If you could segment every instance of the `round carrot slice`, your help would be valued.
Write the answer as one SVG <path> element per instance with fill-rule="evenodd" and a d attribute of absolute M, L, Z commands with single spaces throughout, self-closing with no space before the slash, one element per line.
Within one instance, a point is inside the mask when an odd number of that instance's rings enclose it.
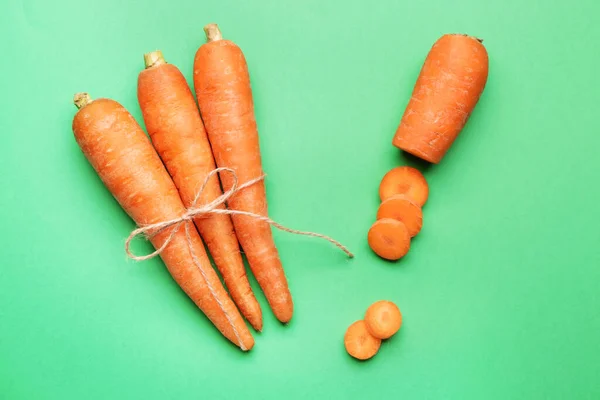
<path fill-rule="evenodd" d="M 409 197 L 414 202 L 421 207 L 426 203 L 429 192 L 428 184 L 421 172 L 414 168 L 406 166 L 394 168 L 385 174 L 380 184 L 379 193 L 382 202 L 394 195 L 403 194 Z"/>
<path fill-rule="evenodd" d="M 387 339 L 394 335 L 400 328 L 402 323 L 402 315 L 398 307 L 393 302 L 381 300 L 383 301 L 377 301 L 368 308 L 365 315 L 365 320 L 366 326 L 370 334 L 375 337 L 381 339 Z"/>
<path fill-rule="evenodd" d="M 381 340 L 372 336 L 367 329 L 366 324 L 364 320 L 359 320 L 350 325 L 347 330 L 344 337 L 344 343 L 347 353 L 358 360 L 366 360 L 376 355 L 380 347 Z"/>
<path fill-rule="evenodd" d="M 377 213 L 377 219 L 388 218 L 394 219 L 403 222 L 407 229 L 410 236 L 413 237 L 419 233 L 422 227 L 422 211 L 420 207 L 405 195 L 395 195 L 382 202 Z"/>
<path fill-rule="evenodd" d="M 397 220 L 389 218 L 384 218 L 376 221 L 371 227 L 368 233 L 368 243 L 372 250 L 379 256 L 388 260 L 397 260 L 406 255 L 410 247 L 410 236 L 405 224 Z"/>

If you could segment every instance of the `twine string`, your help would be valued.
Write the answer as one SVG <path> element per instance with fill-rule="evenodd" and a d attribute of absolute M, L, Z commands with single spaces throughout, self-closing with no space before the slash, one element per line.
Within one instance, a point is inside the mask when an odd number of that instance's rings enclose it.
<path fill-rule="evenodd" d="M 269 224 L 274 227 L 285 232 L 295 234 L 315 237 L 323 239 L 331 243 L 347 254 L 350 259 L 354 257 L 347 247 L 334 239 L 328 236 L 314 232 L 304 231 L 288 228 L 266 216 L 246 211 L 221 208 L 220 207 L 235 194 L 248 187 L 264 179 L 265 175 L 260 176 L 239 186 L 236 172 L 229 168 L 221 167 L 213 170 L 207 175 L 195 197 L 191 205 L 181 217 L 146 225 L 141 226 L 132 231 L 125 243 L 125 247 L 128 257 L 136 261 L 144 261 L 158 256 L 168 245 L 178 231 L 181 224 L 199 217 L 214 214 L 239 215 L 250 217 Z M 201 206 L 196 206 L 208 183 L 213 176 L 221 172 L 227 172 L 232 175 L 233 181 L 231 188 L 213 200 Z M 133 253 L 130 248 L 132 240 L 140 235 L 144 235 L 151 238 L 171 227 L 173 227 L 170 234 L 160 247 L 150 254 L 140 256 Z"/>

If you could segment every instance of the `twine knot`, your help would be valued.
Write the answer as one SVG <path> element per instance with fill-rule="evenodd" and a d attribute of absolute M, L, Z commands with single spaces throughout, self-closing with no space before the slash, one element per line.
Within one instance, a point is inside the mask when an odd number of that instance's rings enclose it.
<path fill-rule="evenodd" d="M 351 258 L 355 257 L 347 248 L 337 241 L 325 235 L 313 232 L 300 231 L 288 228 L 265 216 L 241 210 L 234 210 L 221 207 L 236 193 L 260 181 L 264 180 L 265 175 L 260 176 L 241 185 L 238 185 L 238 177 L 234 170 L 230 168 L 221 167 L 211 171 L 206 177 L 189 208 L 178 218 L 141 226 L 131 232 L 125 243 L 125 249 L 128 256 L 132 259 L 138 261 L 144 261 L 158 256 L 169 244 L 183 223 L 190 221 L 196 218 L 213 214 L 242 215 L 254 218 L 267 223 L 283 231 L 294 234 L 310 236 L 321 238 L 330 242 L 347 254 Z M 227 172 L 231 174 L 233 181 L 231 188 L 210 202 L 199 206 L 197 204 L 208 183 L 212 177 L 221 172 Z M 147 255 L 139 256 L 134 254 L 131 250 L 131 243 L 134 238 L 143 235 L 150 239 L 162 232 L 171 227 L 173 227 L 170 234 L 161 246 L 151 253 Z"/>
<path fill-rule="evenodd" d="M 276 222 L 265 216 L 246 211 L 229 209 L 222 207 L 236 193 L 264 179 L 265 174 L 238 186 L 238 177 L 233 169 L 223 167 L 212 170 L 206 177 L 190 206 L 180 217 L 151 224 L 141 226 L 132 231 L 125 243 L 125 249 L 127 256 L 136 261 L 143 261 L 159 256 L 171 242 L 181 227 L 184 226 L 189 253 L 195 265 L 201 273 L 211 294 L 225 315 L 242 350 L 247 351 L 233 321 L 218 297 L 214 288 L 207 277 L 203 267 L 194 251 L 192 239 L 190 232 L 190 223 L 196 218 L 215 214 L 242 215 L 254 218 L 259 221 L 265 222 L 283 231 L 294 234 L 310 236 L 321 238 L 330 242 L 347 254 L 351 258 L 355 257 L 344 245 L 329 237 L 318 233 L 295 230 L 288 228 Z M 231 188 L 213 200 L 203 205 L 196 206 L 208 183 L 212 177 L 221 172 L 226 172 L 231 174 L 233 181 Z M 149 254 L 140 256 L 135 254 L 131 251 L 131 241 L 137 237 L 143 235 L 149 240 L 168 229 L 172 229 L 170 234 L 156 250 Z"/>

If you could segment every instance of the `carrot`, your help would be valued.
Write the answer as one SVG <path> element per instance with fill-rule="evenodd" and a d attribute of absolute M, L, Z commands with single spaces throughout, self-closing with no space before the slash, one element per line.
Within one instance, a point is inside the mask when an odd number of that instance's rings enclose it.
<path fill-rule="evenodd" d="M 177 188 L 186 207 L 192 207 L 198 191 L 209 173 L 216 168 L 211 149 L 194 97 L 183 75 L 177 67 L 166 62 L 160 50 L 144 55 L 146 68 L 138 76 L 138 99 L 147 130 L 154 146 L 163 161 Z M 221 214 L 213 214 L 208 216 L 196 217 L 194 221 L 216 264 L 234 301 L 244 316 L 257 331 L 262 330 L 262 315 L 260 306 L 253 294 L 247 276 L 230 216 Z M 218 178 L 215 174 L 209 181 L 198 199 L 198 205 L 208 203 L 223 195 Z"/>
<path fill-rule="evenodd" d="M 484 89 L 488 75 L 488 56 L 485 48 L 479 39 L 470 36 L 457 34 L 448 34 L 443 36 L 434 44 L 425 61 L 406 109 L 393 139 L 393 145 L 409 153 L 435 164 L 440 162 L 466 123 Z"/>
<path fill-rule="evenodd" d="M 88 94 L 76 94 L 75 103 L 79 110 L 73 120 L 74 137 L 85 155 L 107 188 L 138 226 L 147 225 L 180 218 L 186 211 L 175 186 L 150 142 L 131 114 L 118 102 L 108 99 L 91 100 Z M 254 344 L 254 339 L 210 264 L 201 239 L 190 222 L 185 222 L 185 227 L 177 230 L 173 227 L 150 236 L 151 243 L 158 250 L 171 235 L 171 241 L 160 254 L 171 275 L 177 283 L 222 333 L 227 338 L 243 350 L 250 350 Z M 197 262 L 202 268 L 198 269 Z"/>
<path fill-rule="evenodd" d="M 204 27 L 208 41 L 197 50 L 194 62 L 194 85 L 199 105 L 217 165 L 234 169 L 241 184 L 263 176 L 257 127 L 254 114 L 252 94 L 246 61 L 241 49 L 231 41 L 223 40 L 217 25 L 211 24 Z M 293 303 L 279 255 L 273 240 L 270 224 L 251 217 L 237 214 L 232 216 L 236 234 L 249 262 L 250 267 L 265 295 L 276 317 L 283 323 L 290 321 L 293 313 Z M 264 181 L 260 181 L 238 192 L 227 201 L 230 209 L 244 211 L 266 216 L 268 212 Z M 224 190 L 229 190 L 233 184 L 232 176 L 222 174 L 221 179 Z"/>
<path fill-rule="evenodd" d="M 367 360 L 377 354 L 381 344 L 381 340 L 371 335 L 367 329 L 366 324 L 364 320 L 359 320 L 350 325 L 347 330 L 344 337 L 344 343 L 347 353 L 358 360 Z"/>
<path fill-rule="evenodd" d="M 389 218 L 384 218 L 376 221 L 371 227 L 368 233 L 368 243 L 372 250 L 379 256 L 388 260 L 398 260 L 407 254 L 410 248 L 410 236 L 407 228 L 402 222 Z"/>
<path fill-rule="evenodd" d="M 422 219 L 423 217 L 421 208 L 413 202 L 405 195 L 395 195 L 382 202 L 377 213 L 377 219 L 388 218 L 394 219 L 402 222 L 406 227 L 410 236 L 413 237 L 419 233 L 422 227 Z"/>
<path fill-rule="evenodd" d="M 400 194 L 406 195 L 415 203 L 421 207 L 426 203 L 429 193 L 429 188 L 427 182 L 421 172 L 414 168 L 406 166 L 400 166 L 392 169 L 385 174 L 379 186 L 379 193 L 381 201 L 385 201 L 392 196 Z"/>
<path fill-rule="evenodd" d="M 382 300 L 374 303 L 366 310 L 365 319 L 366 326 L 371 335 L 380 339 L 387 339 L 394 335 L 400 328 L 402 323 L 402 315 L 397 305 L 392 302 Z"/>

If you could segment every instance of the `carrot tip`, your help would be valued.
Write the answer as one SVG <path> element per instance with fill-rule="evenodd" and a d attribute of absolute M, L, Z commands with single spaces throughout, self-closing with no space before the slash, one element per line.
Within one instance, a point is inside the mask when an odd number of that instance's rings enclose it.
<path fill-rule="evenodd" d="M 160 50 L 157 50 L 144 54 L 144 60 L 145 68 L 147 69 L 158 65 L 165 64 L 166 62 L 162 53 Z"/>
<path fill-rule="evenodd" d="M 250 324 L 254 330 L 258 332 L 262 332 L 263 326 L 262 316 L 260 315 L 255 317 L 253 316 L 247 317 L 247 319 Z"/>
<path fill-rule="evenodd" d="M 204 28 L 204 29 L 208 43 L 209 42 L 215 41 L 222 40 L 222 34 L 217 24 L 213 23 L 209 24 L 207 24 Z"/>
<path fill-rule="evenodd" d="M 88 93 L 85 92 L 75 93 L 73 100 L 75 106 L 79 109 L 83 108 L 84 107 L 91 102 L 92 102 L 92 98 L 91 97 Z"/>

